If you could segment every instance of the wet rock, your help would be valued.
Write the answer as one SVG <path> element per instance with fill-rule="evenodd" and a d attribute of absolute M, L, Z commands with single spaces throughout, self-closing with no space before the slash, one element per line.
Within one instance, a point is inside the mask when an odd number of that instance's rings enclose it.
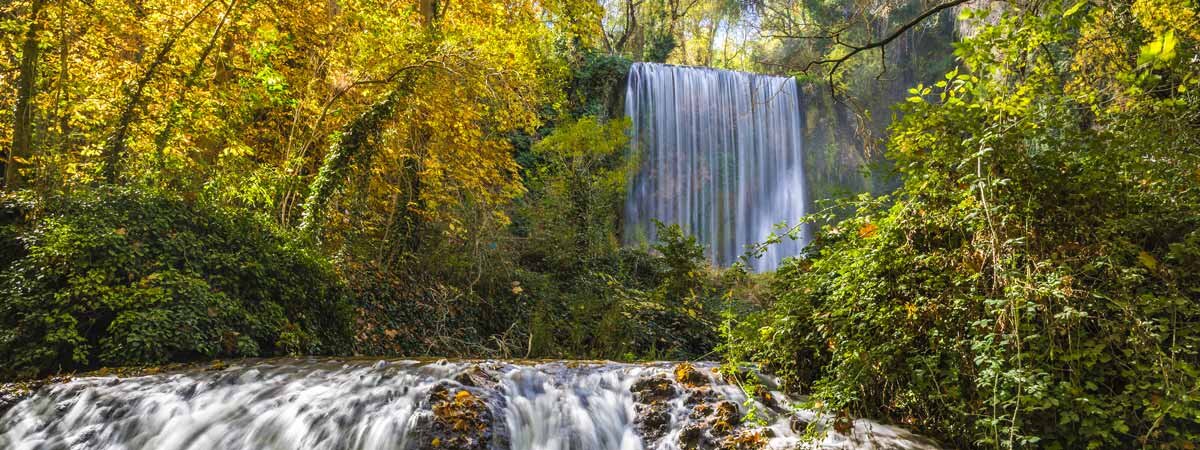
<path fill-rule="evenodd" d="M 490 373 L 485 370 L 477 364 L 473 365 L 454 376 L 454 380 L 465 386 L 485 388 L 490 389 L 495 387 L 498 383 L 497 379 Z"/>
<path fill-rule="evenodd" d="M 695 405 L 689 415 L 690 423 L 685 426 L 679 435 L 678 446 L 684 450 L 711 450 L 728 448 L 738 450 L 756 448 L 747 446 L 754 440 L 744 436 L 745 430 L 738 431 L 742 418 L 735 403 L 727 401 L 721 401 L 716 403 L 702 403 Z"/>
<path fill-rule="evenodd" d="M 0 415 L 2 415 L 10 408 L 31 395 L 34 390 L 24 385 L 27 383 L 8 383 L 0 385 Z"/>
<path fill-rule="evenodd" d="M 694 388 L 709 385 L 709 378 L 698 370 L 690 363 L 684 362 L 677 365 L 674 370 L 675 381 L 689 388 Z"/>
<path fill-rule="evenodd" d="M 714 448 L 714 442 L 702 423 L 693 423 L 684 427 L 681 431 L 679 435 L 678 445 L 681 450 L 705 450 Z"/>
<path fill-rule="evenodd" d="M 635 424 L 640 434 L 645 441 L 652 442 L 662 438 L 667 433 L 671 420 L 670 410 L 669 405 L 665 402 L 656 402 L 651 404 L 640 404 L 636 405 L 637 416 L 635 420 Z"/>
<path fill-rule="evenodd" d="M 798 434 L 802 434 L 806 432 L 811 422 L 807 419 L 798 415 L 792 415 L 789 420 L 789 428 L 794 432 Z"/>
<path fill-rule="evenodd" d="M 663 376 L 641 378 L 632 385 L 631 390 L 634 395 L 635 401 L 645 404 L 662 401 L 667 401 L 676 396 L 677 392 L 676 388 L 670 380 Z"/>
<path fill-rule="evenodd" d="M 677 390 L 671 380 L 663 376 L 657 376 L 639 379 L 631 386 L 631 390 L 637 403 L 635 407 L 636 413 L 635 426 L 645 442 L 654 442 L 663 437 L 668 430 L 671 419 L 669 401 L 677 395 Z"/>
<path fill-rule="evenodd" d="M 729 401 L 720 401 L 716 406 L 713 413 L 714 425 L 714 429 L 719 428 L 729 431 L 741 423 L 741 417 L 739 413 L 738 408 L 735 404 Z"/>
<path fill-rule="evenodd" d="M 780 411 L 781 406 L 773 394 L 768 389 L 757 389 L 755 398 L 765 407 L 773 411 Z"/>
<path fill-rule="evenodd" d="M 702 420 L 706 417 L 712 413 L 713 409 L 712 405 L 707 403 L 702 403 L 694 406 L 689 416 L 693 420 Z"/>
<path fill-rule="evenodd" d="M 483 400 L 469 390 L 452 388 L 449 383 L 442 382 L 430 390 L 429 402 L 433 411 L 432 419 L 419 428 L 419 448 L 423 450 L 443 449 L 456 450 L 486 450 L 491 446 L 493 417 L 491 411 Z"/>
<path fill-rule="evenodd" d="M 759 450 L 765 448 L 769 441 L 769 437 L 761 430 L 741 430 L 740 432 L 731 435 L 720 441 L 719 446 L 719 450 Z"/>
<path fill-rule="evenodd" d="M 708 386 L 704 386 L 689 391 L 685 399 L 685 404 L 691 406 L 715 402 L 718 397 Z"/>
<path fill-rule="evenodd" d="M 0 384 L 0 416 L 21 401 L 31 396 L 39 389 L 48 384 L 64 383 L 70 381 L 70 377 L 63 376 L 44 379 Z"/>
<path fill-rule="evenodd" d="M 854 419 L 850 417 L 846 412 L 842 411 L 834 418 L 833 427 L 838 433 L 847 434 L 854 428 Z"/>

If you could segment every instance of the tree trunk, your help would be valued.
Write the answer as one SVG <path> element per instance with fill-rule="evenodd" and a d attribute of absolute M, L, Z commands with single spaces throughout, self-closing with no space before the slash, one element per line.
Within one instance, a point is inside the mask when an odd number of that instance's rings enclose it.
<path fill-rule="evenodd" d="M 121 173 L 121 164 L 126 148 L 126 142 L 130 127 L 137 119 L 137 113 L 142 104 L 142 98 L 145 89 L 163 63 L 165 63 L 168 55 L 179 38 L 216 0 L 210 0 L 195 14 L 188 19 L 178 31 L 164 42 L 142 76 L 133 84 L 126 87 L 125 92 L 125 102 L 113 131 L 106 142 L 102 155 L 103 159 L 102 173 L 107 183 L 116 183 Z"/>
<path fill-rule="evenodd" d="M 14 115 L 14 125 L 13 138 L 4 169 L 4 179 L 6 188 L 12 190 L 22 186 L 23 180 L 19 169 L 27 163 L 32 154 L 33 123 L 34 109 L 33 98 L 36 94 L 37 63 L 39 46 L 38 33 L 41 28 L 39 17 L 43 4 L 43 0 L 32 0 L 30 12 L 30 22 L 22 48 L 22 55 L 19 74 L 17 100 Z"/>
<path fill-rule="evenodd" d="M 64 155 L 70 148 L 70 109 L 70 94 L 69 90 L 70 72 L 70 48 L 72 36 L 67 30 L 66 22 L 67 12 L 67 0 L 59 0 L 60 10 L 60 37 L 61 41 L 59 49 L 60 68 L 59 73 L 57 107 L 59 151 Z"/>
<path fill-rule="evenodd" d="M 216 26 L 209 40 L 197 60 L 186 80 L 184 86 L 179 92 L 168 113 L 162 128 L 155 138 L 155 142 L 157 157 L 157 163 L 160 169 L 165 165 L 165 148 L 172 138 L 175 128 L 178 124 L 181 111 L 188 91 L 196 86 L 207 59 L 216 45 L 221 32 L 239 0 L 231 0 L 220 20 Z"/>
<path fill-rule="evenodd" d="M 419 0 L 419 13 L 421 14 L 425 26 L 431 26 L 435 21 L 439 12 L 438 9 L 439 7 L 438 0 Z"/>

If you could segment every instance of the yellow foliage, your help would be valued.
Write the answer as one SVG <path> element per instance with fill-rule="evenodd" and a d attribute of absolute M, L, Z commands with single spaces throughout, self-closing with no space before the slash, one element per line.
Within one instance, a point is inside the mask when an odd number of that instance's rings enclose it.
<path fill-rule="evenodd" d="M 356 167 L 354 176 L 366 182 L 348 184 L 348 194 L 367 201 L 371 215 L 355 223 L 366 232 L 385 229 L 398 208 L 453 227 L 452 233 L 465 233 L 479 217 L 463 217 L 462 203 L 487 211 L 485 220 L 500 227 L 507 223 L 503 208 L 523 191 L 509 138 L 514 132 L 531 132 L 541 125 L 538 112 L 546 105 L 563 104 L 567 67 L 555 50 L 555 41 L 596 36 L 602 10 L 591 0 L 458 0 L 448 3 L 429 21 L 410 0 L 348 0 L 335 2 L 228 0 L 146 1 L 97 0 L 93 2 L 47 2 L 41 18 L 40 86 L 46 86 L 33 100 L 54 151 L 40 151 L 31 163 L 39 177 L 54 174 L 65 189 L 96 180 L 101 147 L 124 105 L 125 92 L 144 74 L 160 49 L 166 49 L 157 72 L 147 81 L 138 119 L 131 127 L 125 164 L 130 175 L 235 203 L 270 208 L 283 224 L 295 223 L 306 188 L 342 128 L 394 89 L 406 89 L 395 118 L 387 122 L 372 141 L 371 167 Z M 4 17 L 20 18 L 28 2 L 0 6 Z M 19 60 L 15 45 L 0 49 L 5 60 Z M 330 223 L 348 226 L 342 211 L 333 211 Z M 9 136 L 10 122 L 0 122 L 0 136 Z"/>
<path fill-rule="evenodd" d="M 1195 0 L 1135 0 L 1131 8 L 1133 15 L 1144 28 L 1156 35 L 1161 35 L 1169 31 L 1174 31 L 1195 40 L 1200 40 L 1200 20 L 1197 16 Z"/>
<path fill-rule="evenodd" d="M 858 232 L 858 236 L 862 238 L 869 238 L 874 237 L 878 229 L 878 226 L 872 223 L 866 223 L 859 228 Z"/>

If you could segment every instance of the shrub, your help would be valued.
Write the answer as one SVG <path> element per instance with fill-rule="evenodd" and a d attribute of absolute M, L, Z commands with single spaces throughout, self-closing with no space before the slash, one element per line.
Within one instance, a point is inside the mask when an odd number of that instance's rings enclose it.
<path fill-rule="evenodd" d="M 997 22 L 959 45 L 959 54 L 972 73 L 953 71 L 932 87 L 916 86 L 892 126 L 888 150 L 905 179 L 899 191 L 885 197 L 862 196 L 845 204 L 854 214 L 823 226 L 807 253 L 811 259 L 780 275 L 777 303 L 761 322 L 740 323 L 738 356 L 766 362 L 838 417 L 867 416 L 898 422 L 945 440 L 954 448 L 1192 448 L 1200 439 L 1200 250 L 1200 195 L 1196 157 L 1200 98 L 1191 87 L 1200 84 L 1193 62 L 1200 48 L 1190 40 L 1165 54 L 1141 43 L 1172 40 L 1166 26 L 1145 28 L 1126 11 L 1098 9 L 1078 15 L 1086 1 L 1064 11 L 1006 11 Z M 1131 61 L 1137 53 L 1096 54 L 1080 34 L 1114 39 L 1114 47 L 1142 53 L 1139 67 L 1098 62 L 1116 55 Z M 1059 69 L 1098 68 L 1086 77 L 1064 79 Z M 1030 57 L 1022 46 L 1035 41 L 1050 57 Z M 1200 33 L 1193 20 L 1188 33 Z"/>
<path fill-rule="evenodd" d="M 346 290 L 330 266 L 320 256 L 253 217 L 155 192 L 107 187 L 24 203 L 12 197 L 3 200 L 3 246 L 17 248 L 19 256 L 8 261 L 0 282 L 0 376 L 12 377 L 106 365 L 150 364 L 221 356 L 262 356 L 289 353 L 336 353 L 348 350 L 350 339 Z"/>

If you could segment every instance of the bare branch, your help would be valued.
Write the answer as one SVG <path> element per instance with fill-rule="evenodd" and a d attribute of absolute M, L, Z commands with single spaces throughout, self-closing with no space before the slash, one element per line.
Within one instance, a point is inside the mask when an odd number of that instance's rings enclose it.
<path fill-rule="evenodd" d="M 831 94 L 837 97 L 834 81 L 834 76 L 841 65 L 845 63 L 859 53 L 868 50 L 884 47 L 911 29 L 919 25 L 926 19 L 947 9 L 966 3 L 971 0 L 951 0 L 932 7 L 896 29 L 890 34 L 879 40 L 861 45 L 856 45 L 844 42 L 840 38 L 840 33 L 835 33 L 831 37 L 836 45 L 850 49 L 847 53 L 841 56 L 810 61 L 802 71 L 808 72 L 812 67 L 832 64 L 827 73 Z"/>

